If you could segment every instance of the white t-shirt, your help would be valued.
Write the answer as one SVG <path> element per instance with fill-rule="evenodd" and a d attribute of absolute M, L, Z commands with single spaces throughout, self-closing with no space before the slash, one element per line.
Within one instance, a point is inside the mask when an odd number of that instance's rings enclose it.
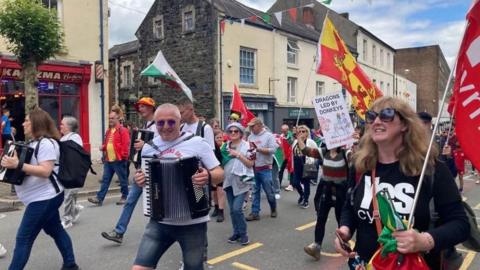
<path fill-rule="evenodd" d="M 214 133 L 212 128 L 209 124 L 205 124 L 204 129 L 204 138 L 210 146 L 212 150 L 216 150 L 215 149 Z M 197 122 L 192 124 L 184 123 L 181 130 L 183 132 L 189 132 L 195 134 L 196 134 L 197 129 L 199 121 Z"/>
<path fill-rule="evenodd" d="M 63 137 L 59 140 L 63 142 L 64 141 L 71 140 L 83 147 L 83 141 L 81 137 L 78 133 L 72 132 L 69 133 L 63 136 Z"/>
<path fill-rule="evenodd" d="M 160 136 L 154 138 L 153 143 L 162 151 L 166 150 L 161 157 L 166 158 L 181 158 L 198 157 L 204 167 L 208 170 L 210 170 L 220 165 L 214 153 L 210 148 L 207 142 L 203 138 L 196 136 L 183 142 L 179 142 L 192 135 L 189 133 L 185 133 L 174 141 L 168 142 L 163 141 Z M 181 222 L 175 222 L 163 221 L 159 223 L 171 225 L 188 225 L 201 223 L 209 221 L 209 215 L 206 216 Z M 158 155 L 159 151 L 155 150 L 149 144 L 145 144 L 142 150 L 142 156 L 147 156 Z"/>
<path fill-rule="evenodd" d="M 150 131 L 154 132 L 154 137 L 160 136 L 159 135 L 158 130 L 154 120 L 150 121 L 146 121 L 143 126 L 142 129 L 146 129 Z"/>
<path fill-rule="evenodd" d="M 16 185 L 15 187 L 18 198 L 26 205 L 30 204 L 32 202 L 47 200 L 54 198 L 58 194 L 49 178 L 44 178 L 30 175 L 25 177 L 22 185 Z M 37 165 L 41 162 L 46 161 L 54 161 L 55 163 L 59 163 L 60 152 L 58 143 L 53 139 L 45 139 L 47 138 L 41 140 L 38 152 L 38 161 L 33 153 L 30 163 L 32 165 Z M 28 145 L 34 149 L 38 143 L 38 141 L 33 141 Z M 57 182 L 60 192 L 63 191 L 63 186 Z M 58 166 L 54 166 L 54 171 L 58 174 Z"/>

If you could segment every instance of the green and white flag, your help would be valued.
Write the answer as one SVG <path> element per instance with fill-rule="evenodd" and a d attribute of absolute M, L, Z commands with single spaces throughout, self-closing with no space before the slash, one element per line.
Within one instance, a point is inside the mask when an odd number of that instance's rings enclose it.
<path fill-rule="evenodd" d="M 178 90 L 182 90 L 189 99 L 193 102 L 193 98 L 192 93 L 188 86 L 182 81 L 176 73 L 171 67 L 166 60 L 162 52 L 159 51 L 154 61 L 146 68 L 141 72 L 142 76 L 154 77 L 160 79 L 162 83 L 164 83 L 173 88 Z"/>

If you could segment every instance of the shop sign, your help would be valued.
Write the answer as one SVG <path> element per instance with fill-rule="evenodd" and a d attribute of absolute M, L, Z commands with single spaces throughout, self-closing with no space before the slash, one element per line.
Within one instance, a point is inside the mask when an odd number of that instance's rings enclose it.
<path fill-rule="evenodd" d="M 268 103 L 263 103 L 249 102 L 245 102 L 246 105 L 249 110 L 268 110 Z"/>
<path fill-rule="evenodd" d="M 298 118 L 299 112 L 300 114 L 300 118 L 312 118 L 310 114 L 310 109 L 303 109 L 301 110 L 297 108 L 298 109 L 288 109 L 288 117 L 291 118 Z"/>
<path fill-rule="evenodd" d="M 74 73 L 70 73 L 51 71 L 38 71 L 37 76 L 38 80 L 46 81 L 50 81 L 73 82 L 82 82 L 83 78 L 83 74 Z M 8 68 L 4 68 L 1 73 L 1 78 L 5 79 L 22 80 L 23 78 L 23 74 L 21 69 Z"/>

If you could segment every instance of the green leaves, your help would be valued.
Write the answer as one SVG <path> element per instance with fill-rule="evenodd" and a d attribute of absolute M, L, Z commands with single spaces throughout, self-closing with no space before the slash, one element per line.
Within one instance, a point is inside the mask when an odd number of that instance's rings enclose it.
<path fill-rule="evenodd" d="M 63 32 L 61 24 L 58 19 L 56 12 L 44 7 L 38 0 L 6 0 L 0 7 L 0 35 L 6 38 L 9 43 L 8 49 L 16 55 L 22 65 L 28 62 L 33 61 L 38 64 L 52 57 L 57 53 L 61 51 L 63 47 Z"/>

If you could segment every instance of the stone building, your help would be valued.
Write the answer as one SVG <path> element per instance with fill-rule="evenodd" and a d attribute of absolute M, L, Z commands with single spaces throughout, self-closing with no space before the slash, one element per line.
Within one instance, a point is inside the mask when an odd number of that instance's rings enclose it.
<path fill-rule="evenodd" d="M 417 85 L 417 111 L 425 111 L 433 115 L 438 114 L 439 105 L 450 73 L 450 69 L 441 49 L 438 45 L 431 46 L 397 49 L 395 57 L 395 72 L 413 82 Z"/>

